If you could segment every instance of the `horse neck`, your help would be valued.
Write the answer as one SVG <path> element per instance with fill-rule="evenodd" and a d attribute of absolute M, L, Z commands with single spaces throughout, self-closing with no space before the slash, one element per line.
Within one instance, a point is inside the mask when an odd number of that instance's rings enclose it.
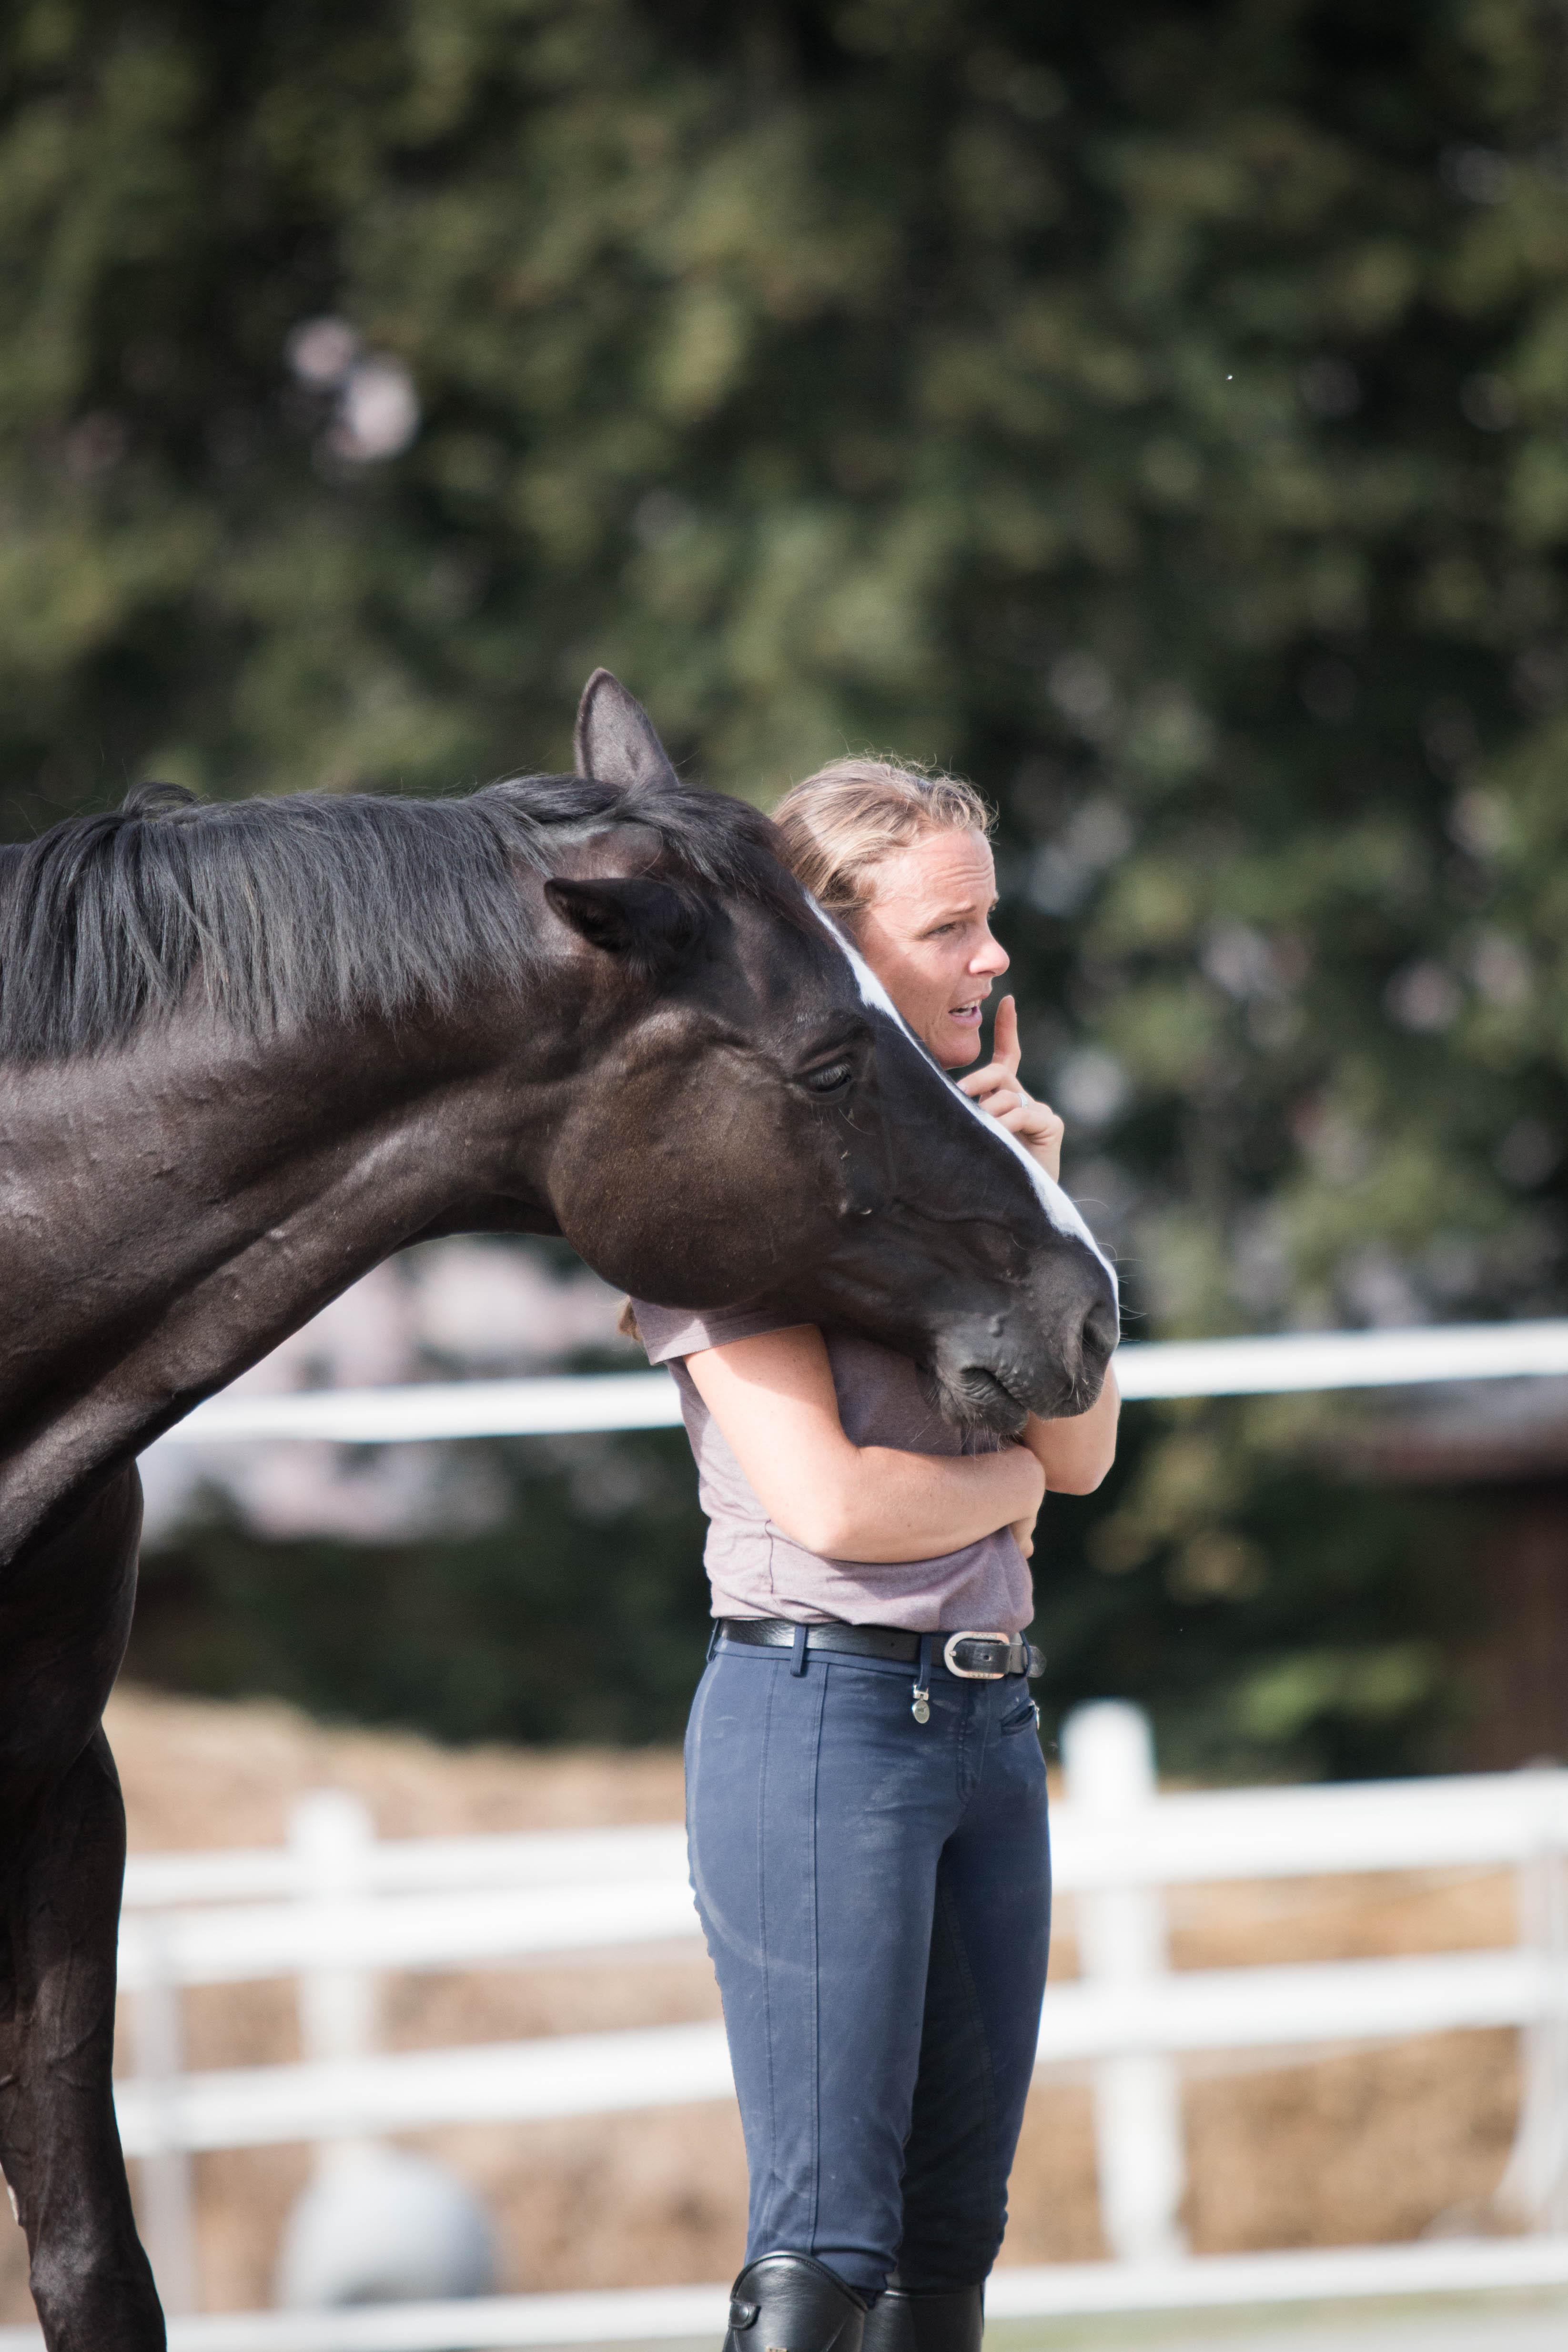
<path fill-rule="evenodd" d="M 75 1482 L 131 1454 L 278 1343 L 368 1268 L 413 1238 L 444 1224 L 548 1224 L 548 1211 L 529 1198 L 535 1127 L 514 1043 L 502 1075 L 482 1040 L 432 1021 L 420 1034 L 318 1033 L 256 1045 L 219 1034 L 206 1021 L 183 1020 L 135 1041 L 126 1052 L 0 1076 L 6 1216 L 0 1223 L 0 1269 L 11 1308 L 0 1341 L 0 1555 L 58 1507 Z"/>

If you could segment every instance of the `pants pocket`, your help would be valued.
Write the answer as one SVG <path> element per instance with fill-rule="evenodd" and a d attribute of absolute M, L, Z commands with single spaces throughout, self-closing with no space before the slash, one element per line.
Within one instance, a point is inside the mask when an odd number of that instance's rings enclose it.
<path fill-rule="evenodd" d="M 1037 1727 L 1040 1720 L 1038 1705 L 1031 1698 L 1026 1698 L 1004 1717 L 999 1727 L 1000 1736 L 1006 1737 L 1025 1729 Z"/>

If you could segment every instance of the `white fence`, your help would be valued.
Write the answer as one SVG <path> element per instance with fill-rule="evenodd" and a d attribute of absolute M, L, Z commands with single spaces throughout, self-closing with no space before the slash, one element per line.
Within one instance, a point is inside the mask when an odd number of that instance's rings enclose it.
<path fill-rule="evenodd" d="M 1047 1990 L 1038 2046 L 1042 2067 L 1088 2070 L 1093 2079 L 1102 2221 L 1114 2262 L 998 2273 L 989 2304 L 996 2316 L 1568 2281 L 1568 1770 L 1403 1782 L 1158 1795 L 1145 1720 L 1129 1706 L 1082 1709 L 1065 1727 L 1069 1796 L 1053 1820 L 1056 1887 L 1076 1905 L 1081 1976 Z M 733 2095 L 721 2028 L 706 2024 L 392 2054 L 374 2048 L 375 1984 L 380 1973 L 690 1947 L 699 1937 L 679 1827 L 376 1843 L 358 1801 L 330 1790 L 304 1801 L 284 1849 L 133 1858 L 128 1870 L 121 1980 L 132 2004 L 138 2071 L 117 2092 L 125 2146 L 142 2165 L 142 2202 L 155 2266 L 174 2309 L 193 2304 L 191 2152 L 713 2101 Z M 1526 2095 L 1502 2200 L 1526 2237 L 1268 2256 L 1186 2258 L 1178 2224 L 1184 2174 L 1179 2062 L 1198 2053 L 1283 2054 L 1485 2026 L 1517 2028 L 1524 2037 Z M 1519 1885 L 1520 1940 L 1506 1948 L 1314 1964 L 1172 1971 L 1165 1947 L 1163 1889 L 1180 1885 L 1432 1869 L 1512 1872 Z M 174 2352 L 437 2352 L 443 2347 L 644 2339 L 715 2332 L 722 2316 L 719 2288 L 514 2298 L 323 2315 L 175 2320 Z M 299 2063 L 190 2074 L 180 2059 L 183 1989 L 281 1976 L 297 1979 L 305 2058 Z M 37 2343 L 30 2331 L 0 2331 L 0 2352 Z"/>
<path fill-rule="evenodd" d="M 1081 1977 L 1047 1991 L 1038 2063 L 1091 2073 L 1102 2214 L 1113 2262 L 998 2272 L 987 2297 L 994 2317 L 1568 2284 L 1568 1773 L 1554 1770 L 1405 1783 L 1157 1796 L 1142 1719 L 1110 1705 L 1082 1711 L 1065 1732 L 1070 1795 L 1053 1822 L 1057 1891 L 1077 1901 Z M 377 1843 L 353 1801 L 327 1791 L 301 1807 L 285 1849 L 134 1858 L 128 1870 L 121 1980 L 132 2002 L 136 2074 L 117 2087 L 126 2150 L 140 2161 L 145 2231 L 171 2310 L 190 2314 L 195 2275 L 190 2158 L 195 2151 L 650 2107 L 733 2095 L 721 2029 L 704 2025 L 395 2054 L 374 2048 L 379 1975 L 689 1944 L 698 1934 L 678 1828 Z M 1179 2061 L 1201 2053 L 1277 2053 L 1500 2025 L 1523 2035 L 1525 2097 L 1500 2205 L 1532 2235 L 1227 2258 L 1185 2256 L 1178 2220 L 1184 2175 Z M 1178 1884 L 1430 1869 L 1510 1870 L 1518 1878 L 1520 1937 L 1510 1948 L 1311 1965 L 1172 1972 L 1162 1890 Z M 629 1374 L 212 1399 L 160 1443 L 167 1445 L 293 1438 L 364 1444 L 670 1425 L 680 1416 L 667 1374 Z M 173 2320 L 170 2352 L 426 2352 L 717 2336 L 726 2291 L 715 2286 Z M 1258 1393 L 1568 1373 L 1568 1321 L 1122 1347 L 1116 1365 L 1127 1398 Z M 299 2064 L 190 2074 L 183 2063 L 182 1992 L 192 1985 L 296 1978 L 304 2057 Z M 0 2352 L 37 2352 L 35 2329 L 0 2329 Z"/>

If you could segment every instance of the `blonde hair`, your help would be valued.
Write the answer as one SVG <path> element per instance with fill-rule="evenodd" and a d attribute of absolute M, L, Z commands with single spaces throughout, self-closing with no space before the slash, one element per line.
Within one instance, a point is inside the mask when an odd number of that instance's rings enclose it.
<path fill-rule="evenodd" d="M 773 822 L 783 838 L 783 856 L 795 876 L 831 915 L 850 919 L 869 902 L 869 877 L 878 865 L 931 832 L 951 829 L 991 834 L 994 816 L 974 787 L 963 780 L 866 755 L 837 759 L 788 789 L 773 812 Z"/>

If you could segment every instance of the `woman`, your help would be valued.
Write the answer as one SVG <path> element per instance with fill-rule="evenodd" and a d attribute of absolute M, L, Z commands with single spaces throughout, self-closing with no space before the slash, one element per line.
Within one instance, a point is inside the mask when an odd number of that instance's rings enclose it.
<path fill-rule="evenodd" d="M 1044 1664 L 1020 1635 L 1034 1613 L 1027 1557 L 1045 1490 L 1090 1491 L 1112 1460 L 1118 1404 L 1112 1380 L 1091 1412 L 1067 1422 L 1032 1421 L 1017 1444 L 954 1433 L 924 1401 L 915 1365 L 861 1337 L 736 1311 L 689 1314 L 634 1303 L 648 1357 L 673 1368 L 700 1471 L 716 1629 L 686 1743 L 692 1879 L 719 1980 L 748 2147 L 751 2197 L 747 2260 L 733 2289 L 727 2351 L 975 2352 L 984 2288 L 1004 2231 L 1005 2189 L 1032 2070 L 1048 1945 L 1049 1875 L 1045 1773 L 1028 1680 Z M 950 1071 L 977 1059 L 984 1004 L 1009 961 L 988 927 L 996 897 L 986 810 L 967 784 L 847 759 L 792 789 L 775 814 L 794 870 L 853 937 L 915 1034 Z M 1063 1124 L 1019 1086 L 1016 1012 L 1001 1000 L 992 1060 L 960 1083 L 1057 1176 Z"/>

